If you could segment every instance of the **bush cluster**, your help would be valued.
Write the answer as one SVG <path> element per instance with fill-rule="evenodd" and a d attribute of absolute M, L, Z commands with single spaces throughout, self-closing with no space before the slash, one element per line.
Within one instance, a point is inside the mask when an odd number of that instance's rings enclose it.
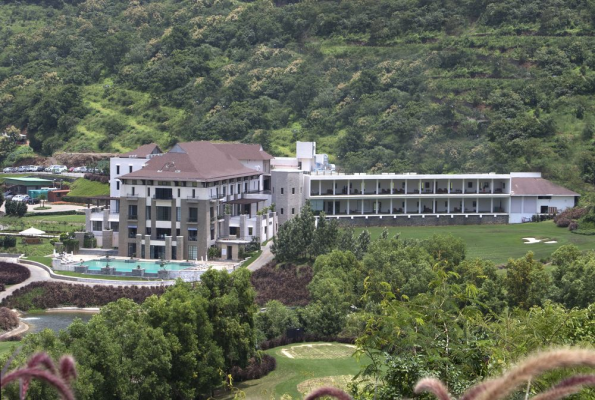
<path fill-rule="evenodd" d="M 21 283 L 26 280 L 30 278 L 30 271 L 25 267 L 21 265 L 10 263 L 4 262 L 0 262 L 0 283 L 7 285 L 12 285 Z"/>
<path fill-rule="evenodd" d="M 6 249 L 15 247 L 16 246 L 17 238 L 14 236 L 0 236 L 0 246 Z"/>
<path fill-rule="evenodd" d="M 276 368 L 276 359 L 270 355 L 264 354 L 261 358 L 251 357 L 248 361 L 248 365 L 244 368 L 236 366 L 232 367 L 231 372 L 234 381 L 239 382 L 261 378 L 261 377 L 265 376 Z"/>
<path fill-rule="evenodd" d="M 0 292 L 3 292 L 5 289 L 5 285 L 4 283 L 0 283 Z"/>
<path fill-rule="evenodd" d="M 87 180 L 99 182 L 105 184 L 109 183 L 109 176 L 105 175 L 94 174 L 90 173 L 86 173 L 85 175 L 84 173 L 84 179 L 88 179 Z"/>
<path fill-rule="evenodd" d="M 252 284 L 257 292 L 256 303 L 262 306 L 270 300 L 277 300 L 288 306 L 302 306 L 307 305 L 310 301 L 310 294 L 307 287 L 312 279 L 313 273 L 311 266 L 298 266 L 291 264 L 278 265 L 273 261 L 253 273 L 251 279 Z"/>
<path fill-rule="evenodd" d="M 17 289 L 13 294 L 2 301 L 1 305 L 8 307 L 26 311 L 32 308 L 41 309 L 53 308 L 65 305 L 81 307 L 99 307 L 122 298 L 128 298 L 139 304 L 143 302 L 146 298 L 152 295 L 161 295 L 165 289 L 164 287 L 138 287 L 132 286 L 118 287 L 98 285 L 93 287 L 57 282 L 34 282 L 24 287 Z"/>
<path fill-rule="evenodd" d="M 0 330 L 8 331 L 15 328 L 19 325 L 19 321 L 16 313 L 15 313 L 8 308 L 4 307 L 0 307 Z"/>
<path fill-rule="evenodd" d="M 27 210 L 27 204 L 23 202 L 17 201 L 8 200 L 5 205 L 6 215 L 13 216 L 23 217 L 26 214 Z"/>
<path fill-rule="evenodd" d="M 589 209 L 586 207 L 573 207 L 566 210 L 558 214 L 554 217 L 554 221 L 558 227 L 568 227 L 573 220 L 577 220 L 581 218 L 588 213 Z"/>

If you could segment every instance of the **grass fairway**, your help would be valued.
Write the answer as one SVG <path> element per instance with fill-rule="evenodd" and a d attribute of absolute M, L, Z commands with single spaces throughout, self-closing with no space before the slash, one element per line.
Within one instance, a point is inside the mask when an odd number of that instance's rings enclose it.
<path fill-rule="evenodd" d="M 481 258 L 491 260 L 498 264 L 506 263 L 509 258 L 518 258 L 523 256 L 529 251 L 533 251 L 536 259 L 548 258 L 558 247 L 568 244 L 574 244 L 582 250 L 595 249 L 595 236 L 588 236 L 573 234 L 565 228 L 558 228 L 551 220 L 546 222 L 503 225 L 483 225 L 420 227 L 389 227 L 390 237 L 400 232 L 401 238 L 424 239 L 436 234 L 451 234 L 464 240 L 467 247 L 467 258 Z M 548 239 L 558 241 L 554 244 L 537 243 L 533 244 L 525 244 L 522 238 L 533 237 L 539 239 Z M 372 239 L 377 238 L 384 228 L 378 227 L 369 228 Z"/>
<path fill-rule="evenodd" d="M 14 349 L 20 345 L 20 342 L 11 341 L 8 341 L 4 342 L 0 342 L 0 358 L 7 354 L 11 354 L 14 350 Z"/>
<path fill-rule="evenodd" d="M 326 385 L 337 385 L 345 388 L 351 377 L 360 371 L 363 360 L 358 361 L 351 356 L 355 350 L 353 346 L 337 343 L 299 343 L 267 350 L 266 353 L 275 357 L 277 362 L 277 369 L 261 379 L 239 383 L 235 386 L 244 393 L 246 399 L 278 399 L 282 397 L 302 398 L 310 391 L 315 388 Z M 219 398 L 233 399 L 232 393 Z"/>

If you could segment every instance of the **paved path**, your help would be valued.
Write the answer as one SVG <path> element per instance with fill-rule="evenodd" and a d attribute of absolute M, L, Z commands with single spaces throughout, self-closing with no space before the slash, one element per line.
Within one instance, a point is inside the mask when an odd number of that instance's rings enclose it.
<path fill-rule="evenodd" d="M 272 240 L 269 240 L 266 245 L 262 247 L 262 253 L 252 264 L 248 266 L 248 270 L 255 271 L 261 268 L 268 263 L 273 260 L 274 256 L 270 251 L 270 247 L 272 244 Z"/>
<path fill-rule="evenodd" d="M 46 210 L 35 210 L 33 209 L 42 205 L 40 204 L 28 205 L 28 212 L 38 214 L 67 211 L 78 210 L 82 210 L 86 208 L 86 206 L 82 206 L 73 204 L 56 204 L 50 203 L 46 201 L 46 206 L 51 207 L 50 209 Z M 0 208 L 0 212 L 5 212 L 5 208 L 4 203 Z"/>

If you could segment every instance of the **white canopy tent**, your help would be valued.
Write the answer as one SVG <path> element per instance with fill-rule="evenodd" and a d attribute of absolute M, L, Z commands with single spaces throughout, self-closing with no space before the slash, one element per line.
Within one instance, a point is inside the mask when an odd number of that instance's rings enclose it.
<path fill-rule="evenodd" d="M 39 236 L 44 234 L 47 233 L 43 231 L 32 227 L 20 232 L 19 233 L 19 234 L 27 236 Z"/>

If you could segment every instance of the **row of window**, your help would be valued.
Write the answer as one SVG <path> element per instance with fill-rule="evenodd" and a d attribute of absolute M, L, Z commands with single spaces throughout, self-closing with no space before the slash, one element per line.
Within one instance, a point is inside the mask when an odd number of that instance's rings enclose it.
<path fill-rule="evenodd" d="M 155 209 L 156 214 L 155 217 L 156 221 L 171 221 L 172 217 L 172 207 L 156 206 Z M 129 204 L 128 207 L 128 219 L 138 219 L 138 205 Z M 188 222 L 198 222 L 198 209 L 194 207 L 190 207 L 188 210 Z M 146 219 L 151 219 L 152 215 L 151 212 L 153 207 L 149 206 L 145 206 L 145 213 Z M 176 217 L 176 221 L 181 222 L 181 207 L 175 207 Z"/>
<path fill-rule="evenodd" d="M 291 187 L 291 193 L 292 195 L 296 193 L 296 190 L 294 186 L 292 189 Z M 280 194 L 283 195 L 284 193 L 284 188 L 280 188 Z M 275 193 L 275 187 L 273 187 L 273 193 Z M 302 187 L 300 187 L 300 193 L 302 193 Z"/>
<path fill-rule="evenodd" d="M 172 230 L 168 228 L 155 228 L 155 238 L 158 240 L 164 240 L 166 236 L 172 236 Z M 197 228 L 188 228 L 186 237 L 188 241 L 197 241 Z M 128 238 L 136 238 L 137 234 L 141 233 L 137 227 L 129 226 L 128 229 Z M 152 227 L 146 227 L 144 235 L 152 235 Z M 180 229 L 176 229 L 176 236 L 180 236 Z"/>
<path fill-rule="evenodd" d="M 295 208 L 291 208 L 291 215 L 295 215 Z M 284 213 L 284 208 L 280 208 L 280 214 L 283 215 Z"/>

